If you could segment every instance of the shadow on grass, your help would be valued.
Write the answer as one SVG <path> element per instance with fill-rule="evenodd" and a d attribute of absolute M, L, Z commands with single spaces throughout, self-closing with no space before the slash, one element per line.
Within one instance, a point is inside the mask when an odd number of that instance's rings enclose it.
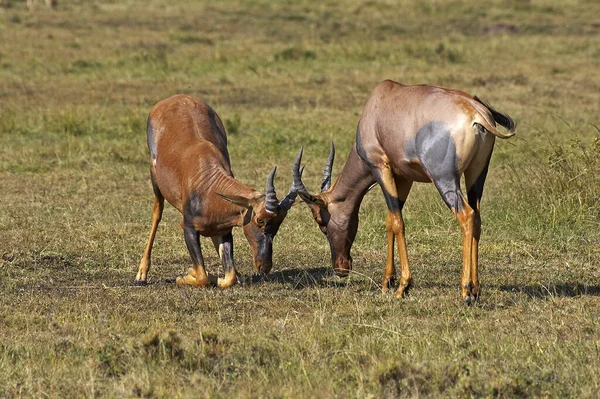
<path fill-rule="evenodd" d="M 330 287 L 343 286 L 346 284 L 345 280 L 337 278 L 330 267 L 320 267 L 319 268 L 301 269 L 287 269 L 274 272 L 267 274 L 240 274 L 239 278 L 242 286 L 249 286 L 270 283 L 286 285 L 290 285 L 295 289 L 302 289 L 310 287 L 317 287 L 326 286 Z M 151 279 L 144 286 L 151 286 L 156 287 L 173 285 L 177 282 L 175 277 Z M 133 280 L 121 283 L 114 286 L 135 286 Z"/>
<path fill-rule="evenodd" d="M 266 275 L 262 274 L 242 277 L 242 285 L 248 285 L 259 284 L 265 282 L 281 284 L 289 284 L 295 289 L 302 289 L 310 287 L 317 287 L 326 286 L 333 287 L 346 285 L 346 281 L 335 276 L 331 267 L 316 267 L 318 268 L 298 269 L 285 269 Z"/>
<path fill-rule="evenodd" d="M 600 296 L 600 285 L 587 285 L 579 283 L 557 283 L 559 284 L 540 285 L 503 285 L 498 288 L 503 291 L 523 293 L 533 298 L 571 297 L 586 296 Z"/>

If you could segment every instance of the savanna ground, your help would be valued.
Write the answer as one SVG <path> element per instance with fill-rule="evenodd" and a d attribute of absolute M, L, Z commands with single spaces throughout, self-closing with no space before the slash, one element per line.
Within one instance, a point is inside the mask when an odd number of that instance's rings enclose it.
<path fill-rule="evenodd" d="M 0 397 L 451 397 L 598 397 L 600 393 L 600 77 L 600 3 L 593 1 L 500 0 L 496 1 L 285 1 L 61 1 L 54 11 L 41 4 L 32 12 L 20 0 L 3 0 L 0 12 Z M 276 183 L 280 197 L 289 188 L 291 164 L 300 146 L 305 145 L 305 183 L 316 190 L 331 140 L 339 148 L 333 174 L 338 172 L 351 145 L 361 109 L 371 89 L 386 77 L 408 84 L 426 83 L 459 88 L 483 98 L 518 121 L 517 137 L 497 142 L 482 204 L 483 232 L 480 255 L 483 296 L 477 306 L 465 307 L 460 300 L 461 242 L 459 226 L 431 185 L 415 185 L 404 210 L 414 283 L 410 297 L 401 301 L 379 291 L 385 259 L 385 205 L 379 188 L 366 195 L 354 250 L 354 273 L 345 281 L 331 275 L 329 247 L 303 203 L 293 208 L 275 240 L 274 270 L 269 279 L 253 279 L 249 247 L 240 231 L 235 232 L 236 262 L 244 283 L 230 290 L 177 288 L 173 280 L 190 266 L 177 211 L 167 206 L 157 237 L 148 287 L 131 286 L 150 227 L 152 197 L 144 126 L 148 111 L 158 101 L 177 92 L 204 98 L 222 117 L 228 130 L 233 170 L 241 181 L 260 190 L 272 165 L 279 165 Z M 219 273 L 219 263 L 209 240 L 201 240 L 210 270 Z"/>

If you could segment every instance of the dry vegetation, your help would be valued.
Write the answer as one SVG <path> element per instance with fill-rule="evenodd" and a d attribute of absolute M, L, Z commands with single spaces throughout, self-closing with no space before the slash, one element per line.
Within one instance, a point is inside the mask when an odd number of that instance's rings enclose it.
<path fill-rule="evenodd" d="M 251 1 L 199 2 L 62 0 L 53 10 L 42 5 L 29 12 L 25 1 L 3 0 L 0 10 L 0 397 L 373 397 L 600 397 L 600 78 L 600 3 L 590 0 L 404 1 Z M 416 185 L 404 209 L 415 286 L 409 299 L 399 301 L 379 291 L 385 257 L 385 204 L 378 189 L 367 196 L 361 210 L 361 225 L 354 249 L 354 274 L 342 281 L 330 273 L 329 247 L 303 204 L 292 209 L 275 242 L 274 272 L 269 279 L 252 278 L 249 248 L 240 232 L 235 232 L 237 266 L 244 276 L 242 285 L 229 290 L 180 289 L 173 280 L 190 265 L 176 211 L 167 207 L 156 243 L 149 287 L 131 286 L 149 229 L 152 202 L 144 129 L 147 112 L 158 100 L 181 91 L 203 98 L 220 113 L 229 131 L 232 165 L 239 180 L 258 188 L 274 163 L 280 167 L 276 184 L 281 193 L 289 186 L 291 163 L 300 145 L 305 145 L 306 183 L 316 188 L 331 139 L 339 149 L 334 174 L 341 169 L 343 155 L 349 150 L 362 106 L 372 88 L 386 77 L 405 83 L 425 83 L 461 88 L 508 112 L 519 124 L 517 137 L 497 143 L 483 200 L 483 233 L 480 256 L 483 297 L 478 307 L 463 307 L 459 295 L 461 241 L 458 225 L 431 185 Z M 218 271 L 218 259 L 204 240 L 210 270 Z"/>

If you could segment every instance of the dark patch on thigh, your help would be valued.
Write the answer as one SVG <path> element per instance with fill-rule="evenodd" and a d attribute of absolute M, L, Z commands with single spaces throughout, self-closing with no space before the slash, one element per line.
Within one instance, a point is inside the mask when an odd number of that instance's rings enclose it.
<path fill-rule="evenodd" d="M 152 159 L 156 160 L 157 156 L 156 149 L 156 143 L 154 139 L 154 131 L 151 119 L 152 118 L 148 117 L 147 124 L 147 142 L 148 146 Z"/>
<path fill-rule="evenodd" d="M 426 124 L 418 130 L 415 140 L 415 151 L 423 169 L 424 169 L 433 181 L 445 202 L 452 209 L 459 211 L 462 209 L 463 205 L 460 193 L 460 175 L 458 171 L 458 165 L 459 159 L 456 151 L 456 147 L 449 130 L 442 122 L 434 121 Z"/>
<path fill-rule="evenodd" d="M 357 153 L 359 156 L 371 169 L 376 170 L 375 165 L 369 159 L 365 151 L 360 134 L 360 122 L 357 128 L 356 137 L 355 141 L 356 149 Z"/>
<path fill-rule="evenodd" d="M 458 162 L 458 158 L 455 145 L 449 130 L 445 126 L 442 122 L 429 122 L 418 130 L 415 140 L 415 152 L 423 167 L 431 177 L 438 177 L 457 174 Z"/>

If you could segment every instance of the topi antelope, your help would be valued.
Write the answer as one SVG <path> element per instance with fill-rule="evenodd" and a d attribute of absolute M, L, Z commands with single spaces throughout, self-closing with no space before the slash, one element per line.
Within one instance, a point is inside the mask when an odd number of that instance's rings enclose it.
<path fill-rule="evenodd" d="M 234 178 L 231 170 L 225 130 L 219 117 L 211 107 L 202 101 L 186 95 L 175 95 L 156 104 L 150 112 L 147 125 L 147 141 L 150 152 L 150 168 L 154 197 L 151 232 L 135 281 L 135 285 L 145 285 L 151 261 L 151 254 L 154 238 L 162 215 L 165 199 L 183 214 L 182 226 L 186 245 L 193 263 L 186 276 L 177 278 L 177 285 L 205 286 L 216 283 L 219 287 L 229 287 L 237 283 L 238 279 L 233 260 L 233 244 L 232 227 L 241 225 L 253 252 L 253 267 L 258 272 L 268 273 L 272 266 L 272 241 L 296 197 L 294 185 L 282 201 L 278 201 L 274 186 L 275 166 L 266 180 L 266 194 L 262 194 L 244 185 Z M 223 265 L 225 277 L 216 279 L 206 273 L 199 239 L 199 235 L 211 237 Z"/>
<path fill-rule="evenodd" d="M 463 243 L 463 267 L 461 285 L 462 298 L 468 305 L 478 299 L 480 292 L 478 273 L 478 245 L 481 233 L 480 202 L 494 144 L 495 137 L 508 138 L 514 135 L 516 125 L 510 117 L 497 111 L 479 99 L 461 91 L 425 85 L 409 86 L 386 80 L 375 88 L 368 99 L 357 128 L 356 139 L 346 162 L 334 185 L 331 187 L 331 173 L 334 156 L 333 146 L 324 171 L 320 195 L 311 195 L 302 183 L 299 162 L 294 167 L 294 183 L 302 199 L 310 206 L 315 220 L 330 243 L 333 268 L 339 276 L 346 276 L 353 266 L 350 251 L 357 232 L 359 207 L 364 196 L 376 182 L 381 186 L 388 210 L 386 223 L 388 250 L 385 271 L 382 285 L 384 291 L 388 291 L 395 282 L 394 241 L 397 240 L 401 271 L 401 279 L 395 295 L 399 298 L 407 294 L 411 281 L 402 211 L 413 182 L 433 182 L 446 204 L 455 215 L 462 229 Z M 460 189 L 460 178 L 464 173 L 467 192 L 467 200 Z M 496 122 L 506 128 L 509 132 L 503 133 L 496 129 Z"/>

